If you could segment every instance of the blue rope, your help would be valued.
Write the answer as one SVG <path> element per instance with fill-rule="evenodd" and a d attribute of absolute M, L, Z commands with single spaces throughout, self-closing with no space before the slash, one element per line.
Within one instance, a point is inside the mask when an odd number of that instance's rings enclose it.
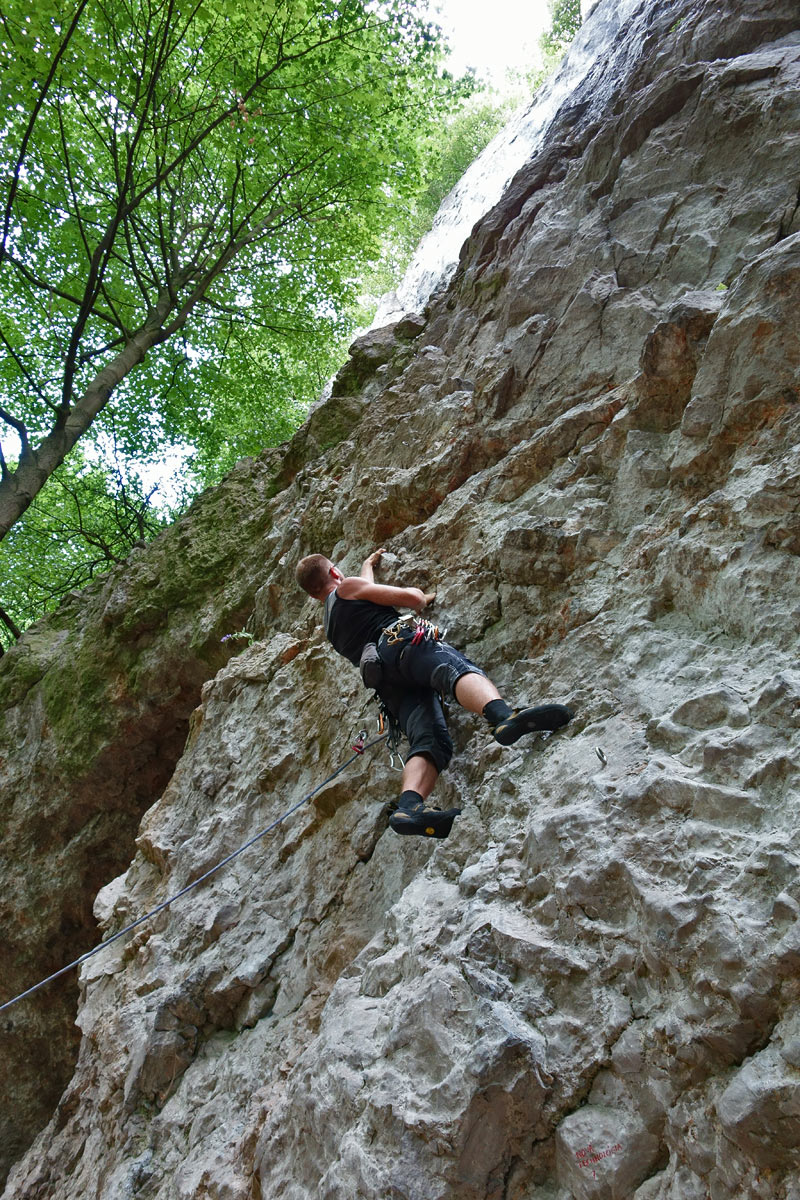
<path fill-rule="evenodd" d="M 365 744 L 354 748 L 355 753 L 343 763 L 319 785 L 270 824 L 191 883 L 72 962 L 1 1005 L 0 1013 L 88 960 L 151 918 L 163 911 L 216 873 L 264 837 L 311 799 L 366 751 L 386 739 L 386 733 Z"/>

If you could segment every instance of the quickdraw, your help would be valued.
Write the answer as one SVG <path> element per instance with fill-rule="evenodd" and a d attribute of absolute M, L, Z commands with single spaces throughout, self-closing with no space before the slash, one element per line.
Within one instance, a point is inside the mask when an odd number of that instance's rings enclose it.
<path fill-rule="evenodd" d="M 399 751 L 399 743 L 403 735 L 399 723 L 383 702 L 379 701 L 378 726 L 379 737 L 386 735 L 390 769 L 401 770 L 405 769 L 405 761 Z M 395 768 L 395 758 L 399 759 L 400 768 Z"/>

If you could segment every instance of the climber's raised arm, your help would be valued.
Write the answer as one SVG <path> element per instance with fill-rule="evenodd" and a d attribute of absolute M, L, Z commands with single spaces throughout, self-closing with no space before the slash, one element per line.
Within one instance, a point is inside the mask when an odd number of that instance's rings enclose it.
<path fill-rule="evenodd" d="M 344 578 L 337 586 L 337 595 L 344 600 L 367 600 L 379 605 L 410 608 L 415 611 L 420 611 L 434 600 L 436 593 L 426 594 L 421 589 L 398 587 L 370 582 L 362 576 Z"/>
<path fill-rule="evenodd" d="M 360 572 L 360 577 L 371 583 L 374 582 L 374 574 L 373 567 L 377 564 L 384 553 L 386 553 L 385 548 L 381 548 L 371 553 L 362 564 Z"/>
<path fill-rule="evenodd" d="M 421 589 L 397 587 L 374 583 L 373 567 L 385 551 L 381 549 L 374 552 L 363 562 L 360 576 L 344 577 L 338 568 L 326 557 L 318 554 L 306 557 L 298 564 L 296 575 L 298 582 L 315 599 L 323 602 L 333 590 L 343 600 L 365 600 L 386 607 L 407 607 L 419 612 L 434 600 L 435 593 L 426 594 Z"/>
<path fill-rule="evenodd" d="M 378 584 L 374 583 L 374 567 L 386 551 L 382 548 L 373 552 L 363 561 L 359 577 L 347 577 L 340 582 L 337 588 L 337 594 L 343 599 L 355 599 L 368 600 L 379 605 L 410 608 L 414 611 L 420 611 L 434 600 L 435 593 L 427 594 L 416 588 L 407 588 Z"/>

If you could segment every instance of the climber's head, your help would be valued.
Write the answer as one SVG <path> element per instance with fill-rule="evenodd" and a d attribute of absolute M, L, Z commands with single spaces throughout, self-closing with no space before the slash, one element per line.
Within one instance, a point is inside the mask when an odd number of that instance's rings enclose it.
<path fill-rule="evenodd" d="M 298 583 L 309 595 L 316 599 L 322 600 L 343 578 L 342 574 L 330 560 L 321 554 L 313 554 L 303 558 L 297 565 L 295 572 Z"/>

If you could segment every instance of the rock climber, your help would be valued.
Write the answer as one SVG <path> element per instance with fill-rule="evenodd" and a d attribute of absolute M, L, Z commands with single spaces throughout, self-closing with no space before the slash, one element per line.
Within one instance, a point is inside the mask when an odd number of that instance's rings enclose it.
<path fill-rule="evenodd" d="M 484 716 L 496 741 L 506 747 L 532 731 L 555 731 L 566 725 L 574 714 L 558 703 L 512 710 L 482 669 L 441 638 L 437 626 L 417 615 L 435 599 L 435 593 L 427 594 L 417 588 L 390 586 L 374 582 L 374 568 L 386 551 L 380 548 L 367 556 L 359 576 L 345 577 L 336 565 L 320 553 L 304 557 L 296 567 L 296 580 L 309 595 L 324 604 L 324 632 L 335 649 L 361 671 L 363 682 L 374 691 L 407 738 L 410 747 L 401 782 L 402 794 L 394 804 L 389 823 L 396 833 L 446 838 L 460 809 L 439 810 L 426 805 L 440 772 L 447 767 L 454 750 L 444 716 L 442 698 L 456 700 L 464 709 Z M 410 608 L 416 616 L 401 617 L 397 608 Z"/>

